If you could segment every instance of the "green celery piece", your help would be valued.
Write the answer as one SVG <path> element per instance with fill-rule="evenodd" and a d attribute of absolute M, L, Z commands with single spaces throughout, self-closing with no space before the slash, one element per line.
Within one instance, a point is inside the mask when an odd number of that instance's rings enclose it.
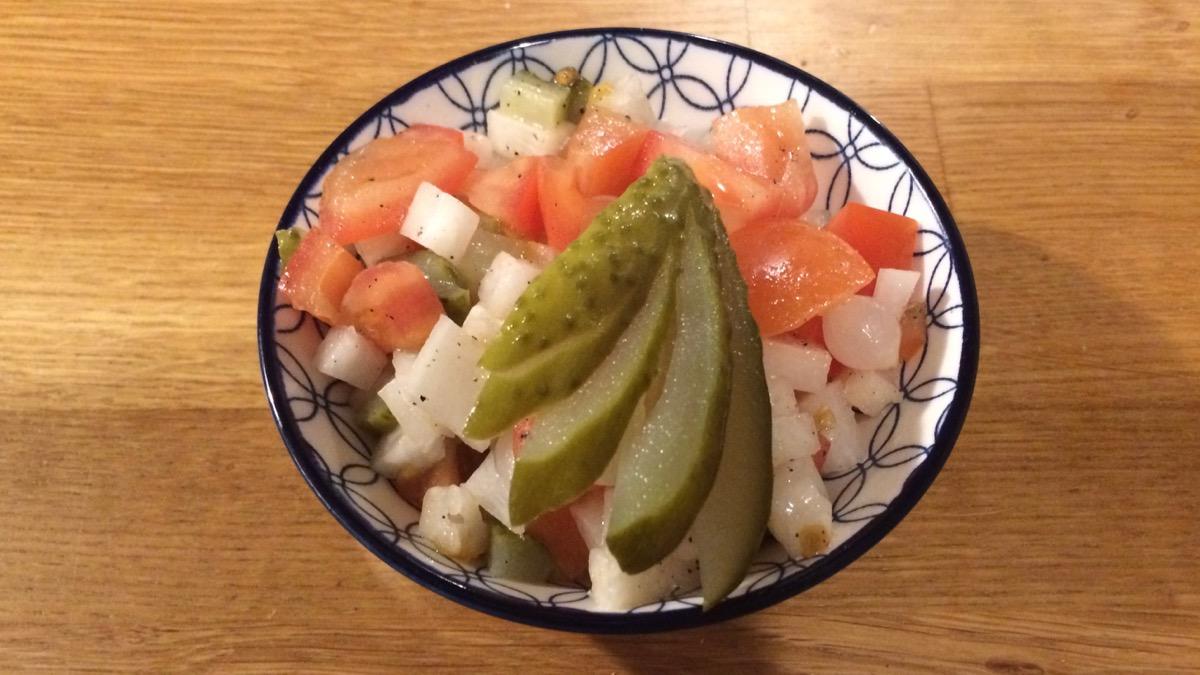
<path fill-rule="evenodd" d="M 496 577 L 518 581 L 540 583 L 547 581 L 555 570 L 553 559 L 545 547 L 539 542 L 530 537 L 523 537 L 514 533 L 501 523 L 491 520 L 490 525 L 489 571 Z"/>
<path fill-rule="evenodd" d="M 696 220 L 694 209 L 689 207 L 676 294 L 673 341 L 662 394 L 649 413 L 645 426 L 623 456 L 618 470 L 606 544 L 624 571 L 633 575 L 648 569 L 671 553 L 686 536 L 711 489 L 720 463 L 723 435 L 730 394 L 729 319 L 721 297 L 721 282 L 711 229 Z"/>
<path fill-rule="evenodd" d="M 720 462 L 712 489 L 695 522 L 693 531 L 699 555 L 701 583 L 705 610 L 710 609 L 726 597 L 743 579 L 761 545 L 769 517 L 773 485 L 771 409 L 763 366 L 761 338 L 747 302 L 747 291 L 723 225 L 709 195 L 704 194 L 704 202 L 698 209 L 699 219 L 714 233 L 723 304 L 730 316 L 730 350 L 732 354 L 731 387 Z"/>
<path fill-rule="evenodd" d="M 299 246 L 303 236 L 300 232 L 293 228 L 277 230 L 275 236 L 280 262 L 280 269 L 284 268 Z"/>
<path fill-rule="evenodd" d="M 675 280 L 678 270 L 676 255 L 669 252 L 652 284 L 644 305 L 634 318 L 608 357 L 574 393 L 539 412 L 516 461 L 510 495 L 510 523 L 523 524 L 546 512 L 570 502 L 584 492 L 604 471 L 616 450 L 635 407 L 656 373 L 661 349 L 671 322 Z"/>
<path fill-rule="evenodd" d="M 449 317 L 457 323 L 461 325 L 471 307 L 471 294 L 453 264 L 445 258 L 427 250 L 420 250 L 410 254 L 404 259 L 418 267 L 429 281 Z"/>
<path fill-rule="evenodd" d="M 569 395 L 600 364 L 640 306 L 667 250 L 678 237 L 684 223 L 682 205 L 699 197 L 689 169 L 677 160 L 665 158 L 656 161 L 642 178 L 602 212 L 583 233 L 534 280 L 518 300 L 498 336 L 486 350 L 479 364 L 491 372 L 467 424 L 466 435 L 476 438 L 489 438 L 537 408 Z"/>

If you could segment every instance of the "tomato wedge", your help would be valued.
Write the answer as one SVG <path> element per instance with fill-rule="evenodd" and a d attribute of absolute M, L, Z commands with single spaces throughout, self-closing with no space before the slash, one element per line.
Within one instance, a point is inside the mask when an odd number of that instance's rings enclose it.
<path fill-rule="evenodd" d="M 732 233 L 752 222 L 779 215 L 781 193 L 763 179 L 743 172 L 727 161 L 692 146 L 682 139 L 657 132 L 649 132 L 636 164 L 636 175 L 642 175 L 652 162 L 660 156 L 666 155 L 678 158 L 687 163 L 694 173 L 698 182 L 712 193 L 714 204 L 719 211 L 727 231 Z"/>
<path fill-rule="evenodd" d="M 586 197 L 579 189 L 576 180 L 576 166 L 560 158 L 545 157 L 539 175 L 539 201 L 548 244 L 559 251 L 563 250 L 583 232 L 593 219 L 613 197 L 609 196 Z"/>
<path fill-rule="evenodd" d="M 635 166 L 649 129 L 632 121 L 628 117 L 598 108 L 591 108 L 584 114 L 566 147 L 566 157 L 577 169 L 576 179 L 580 191 L 586 196 L 606 195 L 619 196 L 640 174 L 635 172 Z"/>
<path fill-rule="evenodd" d="M 527 534 L 545 546 L 554 561 L 560 581 L 579 582 L 587 577 L 589 550 L 567 506 L 543 514 L 526 526 Z"/>
<path fill-rule="evenodd" d="M 714 122 L 711 129 L 711 140 L 715 154 L 743 171 L 770 181 L 781 192 L 779 216 L 801 216 L 810 208 L 816 196 L 817 184 L 812 160 L 805 136 L 805 128 L 799 104 L 793 99 L 779 105 L 740 108 L 724 115 Z"/>
<path fill-rule="evenodd" d="M 342 319 L 347 322 L 385 351 L 404 350 L 415 351 L 422 346 L 443 311 L 442 305 L 430 283 L 418 266 L 404 261 L 384 261 L 364 270 L 354 278 L 342 301 Z"/>
<path fill-rule="evenodd" d="M 477 156 L 465 148 L 462 133 L 456 130 L 428 125 L 415 125 L 395 136 L 376 139 L 340 160 L 325 178 L 319 208 L 319 218 L 322 228 L 339 243 L 346 244 L 381 235 L 398 232 L 416 189 L 423 182 L 430 182 L 446 192 L 458 193 L 477 161 Z"/>
<path fill-rule="evenodd" d="M 341 302 L 353 280 L 363 269 L 363 264 L 319 228 L 306 234 L 285 267 L 278 284 L 279 295 L 295 308 L 309 313 L 325 323 L 335 323 L 339 320 Z"/>
<path fill-rule="evenodd" d="M 854 247 L 868 263 L 875 272 L 882 268 L 911 269 L 918 228 L 917 222 L 911 218 L 856 203 L 847 203 L 830 221 L 825 230 L 836 235 Z M 867 293 L 873 292 L 874 282 L 863 290 Z"/>
<path fill-rule="evenodd" d="M 524 239 L 545 242 L 545 231 L 539 203 L 538 185 L 541 157 L 521 157 L 503 166 L 472 174 L 464 190 L 468 202 L 477 209 L 498 219 L 510 235 Z"/>
<path fill-rule="evenodd" d="M 738 266 L 747 283 L 749 304 L 761 332 L 767 337 L 796 329 L 834 304 L 853 294 L 873 280 L 874 274 L 865 260 L 848 243 L 825 231 L 816 229 L 801 220 L 781 219 L 757 224 L 731 234 L 730 239 L 738 260 Z"/>

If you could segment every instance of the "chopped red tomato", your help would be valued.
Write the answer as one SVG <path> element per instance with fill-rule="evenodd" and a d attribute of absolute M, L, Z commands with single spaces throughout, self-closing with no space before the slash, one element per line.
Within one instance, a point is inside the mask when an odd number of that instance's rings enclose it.
<path fill-rule="evenodd" d="M 872 208 L 858 203 L 847 203 L 830 221 L 826 230 L 840 237 L 856 249 L 877 273 L 880 268 L 910 269 L 916 242 L 918 225 L 915 220 L 890 212 Z M 871 293 L 874 287 L 873 282 L 864 288 L 864 292 Z"/>
<path fill-rule="evenodd" d="M 594 218 L 613 197 L 607 196 L 586 197 L 579 189 L 576 182 L 576 166 L 561 159 L 549 157 L 544 159 L 539 176 L 539 200 L 548 244 L 559 251 L 563 250 L 582 233 Z"/>
<path fill-rule="evenodd" d="M 422 346 L 443 311 L 441 303 L 426 277 L 416 265 L 402 261 L 384 261 L 364 270 L 354 278 L 342 301 L 342 320 L 350 324 L 385 351 L 390 352 L 398 349 L 414 351 Z"/>
<path fill-rule="evenodd" d="M 340 160 L 325 179 L 319 209 L 320 226 L 339 243 L 347 244 L 380 235 L 398 232 L 416 189 L 423 182 L 430 182 L 446 192 L 458 193 L 477 161 L 477 157 L 464 147 L 462 133 L 456 130 L 426 125 L 415 125 L 395 136 L 376 139 Z"/>
<path fill-rule="evenodd" d="M 545 232 L 539 202 L 538 183 L 541 161 L 540 157 L 521 157 L 503 166 L 474 174 L 465 188 L 466 200 L 477 209 L 500 220 L 509 235 L 522 239 L 545 242 Z"/>
<path fill-rule="evenodd" d="M 816 196 L 817 184 L 813 164 L 805 137 L 805 128 L 799 104 L 794 99 L 780 105 L 740 108 L 724 115 L 714 122 L 711 129 L 711 141 L 716 155 L 744 171 L 767 180 L 779 188 L 781 195 L 779 216 L 802 216 L 811 206 Z"/>
<path fill-rule="evenodd" d="M 731 233 L 740 229 L 749 223 L 779 215 L 781 193 L 764 180 L 741 171 L 727 161 L 692 146 L 681 139 L 656 132 L 649 132 L 638 160 L 636 175 L 642 175 L 653 161 L 663 155 L 679 158 L 690 166 L 698 182 L 712 193 L 714 204 L 719 211 L 727 230 Z"/>
<path fill-rule="evenodd" d="M 577 167 L 576 181 L 580 190 L 585 196 L 607 195 L 618 196 L 640 175 L 635 172 L 635 165 L 649 130 L 624 116 L 598 108 L 591 108 L 584 114 L 566 147 L 566 158 Z"/>
<path fill-rule="evenodd" d="M 912 303 L 907 307 L 901 316 L 900 323 L 901 330 L 900 351 L 900 360 L 906 361 L 920 354 L 925 345 L 926 339 L 927 313 L 924 299 Z"/>
<path fill-rule="evenodd" d="M 542 515 L 526 526 L 526 533 L 545 546 L 554 561 L 558 577 L 560 581 L 581 582 L 587 577 L 589 550 L 567 506 Z"/>
<path fill-rule="evenodd" d="M 462 475 L 457 454 L 452 448 L 447 448 L 445 456 L 430 469 L 416 477 L 409 479 L 403 479 L 397 478 L 392 480 L 393 485 L 402 498 L 415 508 L 420 509 L 424 494 L 429 488 L 456 485 L 462 481 Z"/>
<path fill-rule="evenodd" d="M 342 300 L 353 280 L 363 269 L 363 264 L 319 228 L 306 235 L 288 262 L 279 280 L 278 289 L 280 296 L 298 310 L 305 311 L 328 324 L 337 322 Z"/>
<path fill-rule="evenodd" d="M 869 265 L 851 246 L 836 236 L 814 228 L 799 220 L 773 220 L 731 233 L 730 240 L 738 259 L 739 268 L 747 283 L 750 308 L 763 335 L 772 336 L 798 328 L 834 304 L 855 293 L 875 277 Z"/>

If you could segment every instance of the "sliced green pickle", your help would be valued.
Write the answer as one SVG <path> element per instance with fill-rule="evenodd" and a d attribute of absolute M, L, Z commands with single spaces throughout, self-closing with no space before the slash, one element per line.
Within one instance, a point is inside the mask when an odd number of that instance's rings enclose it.
<path fill-rule="evenodd" d="M 584 492 L 604 471 L 614 454 L 638 401 L 656 374 L 660 353 L 672 316 L 675 278 L 678 271 L 675 254 L 668 254 L 656 276 L 645 302 L 607 358 L 574 393 L 539 412 L 515 465 L 510 496 L 510 522 L 523 524 L 546 512 L 570 502 Z"/>
<path fill-rule="evenodd" d="M 383 400 L 378 395 L 367 402 L 360 412 L 359 420 L 364 428 L 377 435 L 382 436 L 390 432 L 398 427 L 398 422 Z"/>
<path fill-rule="evenodd" d="M 545 547 L 533 538 L 519 536 L 500 523 L 493 520 L 490 524 L 490 543 L 488 568 L 495 577 L 533 583 L 540 583 L 548 580 L 555 570 L 553 559 Z"/>
<path fill-rule="evenodd" d="M 528 71 L 519 71 L 502 86 L 499 98 L 499 110 L 525 121 L 547 128 L 551 128 L 567 119 L 568 101 L 571 95 L 570 88 L 540 78 Z"/>
<path fill-rule="evenodd" d="M 711 229 L 697 220 L 693 209 L 689 209 L 676 292 L 673 342 L 661 396 L 650 411 L 645 425 L 624 456 L 618 469 L 606 543 L 623 571 L 633 575 L 649 568 L 672 552 L 687 534 L 710 491 L 719 466 L 730 387 L 729 321 L 721 296 L 721 283 Z"/>
<path fill-rule="evenodd" d="M 479 363 L 491 372 L 466 427 L 467 436 L 487 439 L 537 408 L 562 398 L 578 387 L 603 360 L 639 308 L 670 244 L 677 239 L 683 224 L 683 205 L 700 197 L 687 166 L 673 159 L 658 159 L 647 172 L 593 221 L 586 231 L 561 254 L 526 289 Z"/>
<path fill-rule="evenodd" d="M 746 286 L 742 278 L 723 226 L 709 196 L 705 195 L 703 204 L 698 210 L 698 217 L 714 234 L 721 285 L 722 303 L 729 315 L 732 363 L 730 395 L 719 467 L 710 493 L 696 520 L 693 531 L 699 555 L 701 583 L 705 610 L 722 601 L 741 582 L 760 547 L 769 518 L 773 480 L 771 445 L 771 410 L 763 366 L 761 337 L 748 306 Z"/>
<path fill-rule="evenodd" d="M 293 228 L 276 230 L 275 236 L 280 262 L 280 269 L 284 268 L 299 246 L 303 236 L 300 232 Z"/>
<path fill-rule="evenodd" d="M 404 259 L 418 267 L 429 281 L 449 317 L 460 325 L 471 308 L 471 294 L 453 264 L 448 260 L 428 250 L 420 250 L 408 255 Z"/>

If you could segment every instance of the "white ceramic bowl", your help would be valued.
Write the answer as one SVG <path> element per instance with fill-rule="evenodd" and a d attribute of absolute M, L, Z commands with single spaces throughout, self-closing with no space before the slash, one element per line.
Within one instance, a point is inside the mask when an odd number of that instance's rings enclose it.
<path fill-rule="evenodd" d="M 559 629 L 604 632 L 641 632 L 693 626 L 739 615 L 779 602 L 831 576 L 873 546 L 914 506 L 945 462 L 965 417 L 978 359 L 978 311 L 968 260 L 950 213 L 931 180 L 901 143 L 867 112 L 831 86 L 784 62 L 739 46 L 691 35 L 649 29 L 586 29 L 531 37 L 490 47 L 439 66 L 396 90 L 360 116 L 328 147 L 299 184 L 277 227 L 314 222 L 323 176 L 340 157 L 376 137 L 392 135 L 409 124 L 424 122 L 482 131 L 486 110 L 496 105 L 499 86 L 505 75 L 524 68 L 545 75 L 570 64 L 594 82 L 631 72 L 640 78 L 658 117 L 676 128 L 704 128 L 713 118 L 738 106 L 776 103 L 788 97 L 801 101 L 819 182 L 818 205 L 835 212 L 850 199 L 915 218 L 922 225 L 914 261 L 926 290 L 929 320 L 926 350 L 901 370 L 902 401 L 864 424 L 867 461 L 842 475 L 825 477 L 834 503 L 834 537 L 828 554 L 805 560 L 789 560 L 777 545 L 765 546 L 740 587 L 717 609 L 702 613 L 699 598 L 689 594 L 621 613 L 598 612 L 582 588 L 527 584 L 500 579 L 437 554 L 416 532 L 417 511 L 400 499 L 389 484 L 369 468 L 370 448 L 350 421 L 349 386 L 320 375 L 310 363 L 325 326 L 277 300 L 278 257 L 273 245 L 267 255 L 261 285 L 258 322 L 261 368 L 269 402 L 284 441 L 302 474 L 328 509 L 360 541 L 383 560 L 427 588 L 479 610 L 521 622 Z"/>

